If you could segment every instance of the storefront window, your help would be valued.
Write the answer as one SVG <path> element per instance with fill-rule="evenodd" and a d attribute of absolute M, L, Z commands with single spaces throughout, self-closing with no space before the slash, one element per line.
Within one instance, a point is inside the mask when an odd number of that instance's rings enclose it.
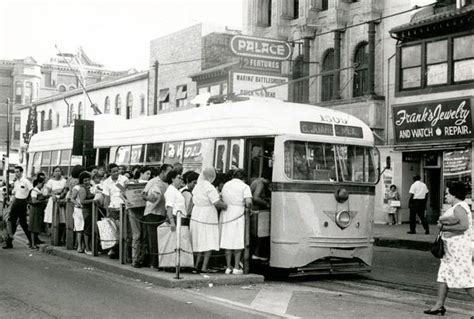
<path fill-rule="evenodd" d="M 449 186 L 449 184 L 455 181 L 460 181 L 466 184 L 467 192 L 466 200 L 470 203 L 472 202 L 472 170 L 471 153 L 471 149 L 451 151 L 445 151 L 443 155 L 443 167 L 444 185 L 444 189 Z"/>

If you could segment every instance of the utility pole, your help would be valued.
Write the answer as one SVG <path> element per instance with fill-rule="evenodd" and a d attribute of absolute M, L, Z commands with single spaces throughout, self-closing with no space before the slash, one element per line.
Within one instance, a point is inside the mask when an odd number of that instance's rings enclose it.
<path fill-rule="evenodd" d="M 11 99 L 7 98 L 6 103 L 6 110 L 7 114 L 6 127 L 7 132 L 6 143 L 6 153 L 5 164 L 6 168 L 5 173 L 6 189 L 7 199 L 9 198 L 9 165 L 10 145 L 10 100 Z M 7 200 L 6 200 L 4 200 L 5 204 Z"/>
<path fill-rule="evenodd" d="M 155 116 L 158 112 L 158 79 L 159 63 L 157 59 L 153 65 L 155 73 L 155 78 L 154 97 L 154 107 L 153 112 Z"/>

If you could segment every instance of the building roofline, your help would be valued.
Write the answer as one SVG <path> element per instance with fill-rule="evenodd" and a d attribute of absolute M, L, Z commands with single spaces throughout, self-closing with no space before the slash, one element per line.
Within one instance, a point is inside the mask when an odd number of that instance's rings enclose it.
<path fill-rule="evenodd" d="M 130 75 L 125 76 L 120 78 L 116 78 L 108 81 L 104 81 L 93 84 L 85 87 L 87 92 L 91 92 L 110 87 L 124 84 L 137 81 L 148 78 L 148 71 L 143 71 L 138 73 Z M 58 94 L 46 97 L 38 100 L 32 103 L 32 104 L 37 106 L 60 100 L 65 98 L 83 94 L 82 88 L 77 88 L 70 91 L 62 92 Z M 24 109 L 30 106 L 22 106 L 18 108 L 19 110 Z"/>

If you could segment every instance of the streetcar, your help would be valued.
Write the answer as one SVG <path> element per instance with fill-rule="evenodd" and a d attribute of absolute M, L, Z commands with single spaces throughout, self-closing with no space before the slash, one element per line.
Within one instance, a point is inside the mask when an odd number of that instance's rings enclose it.
<path fill-rule="evenodd" d="M 158 166 L 164 163 L 182 163 L 184 171 L 191 170 L 199 172 L 205 167 L 214 167 L 218 173 L 225 173 L 232 169 L 241 168 L 245 170 L 249 179 L 263 176 L 271 180 L 271 210 L 268 219 L 257 226 L 269 229 L 270 247 L 268 266 L 295 274 L 355 273 L 370 271 L 372 263 L 373 245 L 373 221 L 375 188 L 378 178 L 378 159 L 372 132 L 369 127 L 356 117 L 337 111 L 312 105 L 291 103 L 267 98 L 251 98 L 245 101 L 211 105 L 175 112 L 127 120 L 113 115 L 95 115 L 94 154 L 90 154 L 88 163 L 103 165 L 114 162 L 120 165 L 141 165 Z M 60 165 L 67 174 L 71 166 L 82 163 L 82 157 L 71 156 L 73 137 L 73 127 L 68 127 L 39 133 L 33 136 L 29 145 L 27 171 L 30 177 L 39 171 L 48 172 L 53 166 Z"/>

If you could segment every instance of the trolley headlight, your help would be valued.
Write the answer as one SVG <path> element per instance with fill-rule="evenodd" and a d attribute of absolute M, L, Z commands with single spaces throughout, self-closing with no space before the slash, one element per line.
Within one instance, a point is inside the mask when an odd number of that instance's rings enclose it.
<path fill-rule="evenodd" d="M 350 212 L 349 212 L 345 210 L 338 212 L 336 215 L 335 221 L 338 226 L 343 229 L 347 227 L 351 224 L 352 220 L 352 218 Z"/>

